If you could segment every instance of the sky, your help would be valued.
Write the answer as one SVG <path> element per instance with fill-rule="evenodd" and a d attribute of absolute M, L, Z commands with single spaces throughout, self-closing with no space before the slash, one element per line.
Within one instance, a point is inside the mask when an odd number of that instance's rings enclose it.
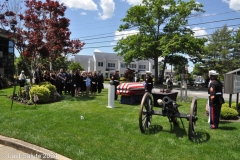
<path fill-rule="evenodd" d="M 65 17 L 70 19 L 70 24 L 69 28 L 72 33 L 71 35 L 71 39 L 79 39 L 86 43 L 79 55 L 93 55 L 94 51 L 103 52 L 114 53 L 113 48 L 117 41 L 128 34 L 133 34 L 137 32 L 137 30 L 129 30 L 121 33 L 117 31 L 119 27 L 122 23 L 121 19 L 125 17 L 127 10 L 131 7 L 135 5 L 141 4 L 141 0 L 59 0 L 59 2 L 63 3 L 67 8 L 65 15 Z M 191 18 L 189 18 L 189 27 L 195 32 L 194 36 L 198 37 L 202 37 L 210 35 L 220 27 L 226 25 L 231 29 L 235 29 L 240 27 L 240 0 L 197 0 L 196 2 L 203 4 L 204 6 L 205 13 Z M 193 68 L 193 64 L 189 63 L 188 71 L 191 72 Z"/>

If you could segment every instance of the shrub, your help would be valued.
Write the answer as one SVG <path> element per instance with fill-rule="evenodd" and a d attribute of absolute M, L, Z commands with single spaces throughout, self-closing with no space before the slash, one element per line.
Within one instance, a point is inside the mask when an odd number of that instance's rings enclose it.
<path fill-rule="evenodd" d="M 231 108 L 223 107 L 221 109 L 221 118 L 226 119 L 237 119 L 238 117 L 238 113 L 235 109 Z"/>
<path fill-rule="evenodd" d="M 228 103 L 224 103 L 223 105 L 222 103 L 222 108 L 227 107 L 225 108 L 229 108 L 229 107 Z"/>
<path fill-rule="evenodd" d="M 110 81 L 110 78 L 104 78 L 104 81 Z"/>
<path fill-rule="evenodd" d="M 34 85 L 30 90 L 30 100 L 33 101 L 34 101 L 34 92 L 38 97 L 39 100 L 35 103 L 46 103 L 50 101 L 50 93 L 51 93 L 49 89 L 43 86 Z"/>
<path fill-rule="evenodd" d="M 232 103 L 231 106 L 231 108 L 236 110 L 236 103 Z"/>
<path fill-rule="evenodd" d="M 120 77 L 120 81 L 126 81 L 126 78 L 122 77 Z"/>
<path fill-rule="evenodd" d="M 55 99 L 55 94 L 54 94 L 56 91 L 56 87 L 50 83 L 48 82 L 41 82 L 40 85 L 41 86 L 48 88 L 50 92 L 50 98 L 49 96 L 50 100 L 50 101 L 54 101 Z"/>

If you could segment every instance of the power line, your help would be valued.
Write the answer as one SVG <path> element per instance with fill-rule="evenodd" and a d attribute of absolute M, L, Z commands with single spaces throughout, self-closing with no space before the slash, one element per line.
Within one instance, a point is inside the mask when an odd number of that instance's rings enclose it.
<path fill-rule="evenodd" d="M 110 42 L 119 41 L 117 40 L 112 40 L 108 41 L 100 41 L 88 43 L 86 41 L 86 44 L 90 44 L 103 43 Z M 215 27 L 213 28 L 207 28 L 204 30 L 218 29 L 223 27 Z M 240 24 L 238 24 L 229 26 L 227 27 L 240 26 Z M 196 29 L 198 30 L 193 30 L 193 32 L 203 30 L 201 29 Z M 129 35 L 127 34 L 122 34 L 125 35 Z M 123 35 L 118 35 L 121 36 Z M 97 39 L 98 39 L 98 38 L 97 37 Z"/>
<path fill-rule="evenodd" d="M 83 47 L 82 49 L 86 49 L 97 48 L 107 48 L 116 46 L 118 45 L 109 45 L 111 46 L 107 45 L 109 46 L 104 46 L 90 47 L 85 47 L 87 48 Z M 214 34 L 206 34 L 204 35 L 194 36 L 196 37 L 200 37 L 198 38 L 205 37 L 212 35 Z M 145 42 L 142 43 L 148 43 L 155 42 L 157 41 L 147 41 Z M 238 31 L 233 31 L 236 32 Z M 222 41 L 224 41 L 223 39 Z M 180 38 L 179 37 L 179 39 L 180 39 Z"/>
<path fill-rule="evenodd" d="M 78 37 L 81 38 L 81 39 L 84 38 L 88 37 L 86 38 L 99 36 L 103 35 L 114 34 L 113 32 L 107 32 L 109 33 L 105 33 L 94 35 L 82 37 Z M 200 24 L 204 24 L 216 22 L 221 22 L 229 20 L 233 20 L 232 19 L 228 19 L 226 20 L 215 21 L 209 22 L 204 22 L 195 24 L 187 25 L 188 26 L 196 25 Z M 213 15 L 205 16 L 203 17 L 206 17 L 218 15 L 229 13 L 235 12 L 237 11 L 232 11 L 228 12 L 225 12 Z M 238 19 L 240 18 L 235 18 Z M 129 30 L 131 30 L 130 28 Z M 103 38 L 105 38 L 104 36 Z M 89 40 L 88 38 L 87 40 Z"/>
<path fill-rule="evenodd" d="M 235 20 L 240 19 L 240 18 L 234 18 L 230 19 L 222 20 L 207 22 L 200 23 L 188 25 L 186 26 L 191 26 L 199 24 L 205 24 L 212 23 L 221 22 Z M 81 41 L 93 40 L 105 38 L 116 37 L 118 36 L 104 36 L 102 37 L 93 38 L 87 39 L 82 39 Z M 118 35 L 119 36 L 129 35 L 129 33 L 124 34 Z M 159 30 L 164 30 L 162 29 L 161 29 Z M 207 30 L 206 28 L 205 30 Z M 195 29 L 194 31 L 196 31 Z"/>

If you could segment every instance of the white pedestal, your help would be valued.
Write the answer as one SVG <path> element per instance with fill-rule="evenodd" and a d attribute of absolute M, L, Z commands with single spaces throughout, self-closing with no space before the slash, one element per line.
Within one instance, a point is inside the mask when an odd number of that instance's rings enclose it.
<path fill-rule="evenodd" d="M 107 108 L 114 108 L 115 93 L 115 86 L 113 85 L 109 85 L 108 92 L 108 104 Z"/>

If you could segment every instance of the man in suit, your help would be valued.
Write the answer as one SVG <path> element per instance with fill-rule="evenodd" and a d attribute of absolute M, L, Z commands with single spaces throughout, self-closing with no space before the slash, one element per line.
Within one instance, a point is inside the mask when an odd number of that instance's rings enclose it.
<path fill-rule="evenodd" d="M 104 84 L 104 78 L 102 72 L 101 74 L 101 70 L 98 71 L 97 81 L 98 87 L 97 85 L 98 93 L 102 93 L 101 92 L 104 87 L 103 82 Z"/>
<path fill-rule="evenodd" d="M 114 87 L 115 85 L 115 100 L 119 99 L 118 98 L 117 91 L 117 87 L 120 83 L 119 70 L 115 70 L 115 72 L 112 76 L 111 79 L 113 82 Z"/>
<path fill-rule="evenodd" d="M 151 75 L 151 71 L 146 71 L 145 87 L 145 90 L 150 93 L 152 93 L 153 83 L 153 81 Z"/>
<path fill-rule="evenodd" d="M 137 73 L 135 73 L 134 80 L 134 82 L 140 82 L 140 78 L 139 78 Z"/>

